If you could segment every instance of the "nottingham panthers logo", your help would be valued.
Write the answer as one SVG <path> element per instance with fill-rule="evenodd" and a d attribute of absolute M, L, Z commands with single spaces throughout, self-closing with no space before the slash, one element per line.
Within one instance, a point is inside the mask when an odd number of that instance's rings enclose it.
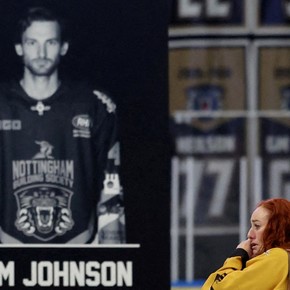
<path fill-rule="evenodd" d="M 71 230 L 74 224 L 71 214 L 70 207 L 70 201 L 72 193 L 66 190 L 54 187 L 50 187 L 46 185 L 31 187 L 27 190 L 16 192 L 15 195 L 17 200 L 18 208 L 17 218 L 15 224 L 18 230 L 23 232 L 26 236 L 34 236 L 43 241 L 48 241 L 52 239 L 56 236 L 65 234 L 67 231 Z"/>

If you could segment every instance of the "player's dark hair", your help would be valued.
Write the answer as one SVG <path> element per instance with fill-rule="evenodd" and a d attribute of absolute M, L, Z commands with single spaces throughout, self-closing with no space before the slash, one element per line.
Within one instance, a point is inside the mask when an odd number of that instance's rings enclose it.
<path fill-rule="evenodd" d="M 68 41 L 67 29 L 67 25 L 66 21 L 63 17 L 63 16 L 58 13 L 54 10 L 50 8 L 44 7 L 31 7 L 27 9 L 26 9 L 22 15 L 21 16 L 17 24 L 16 30 L 15 39 L 14 38 L 15 43 L 21 43 L 22 36 L 26 29 L 35 21 L 55 21 L 59 24 L 60 28 L 61 41 L 63 42 Z"/>

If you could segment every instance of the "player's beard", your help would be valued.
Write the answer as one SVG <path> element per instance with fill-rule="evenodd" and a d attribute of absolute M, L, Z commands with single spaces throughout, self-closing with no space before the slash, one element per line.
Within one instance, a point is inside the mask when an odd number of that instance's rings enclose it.
<path fill-rule="evenodd" d="M 59 59 L 53 60 L 46 58 L 35 58 L 37 59 L 33 59 L 25 64 L 26 67 L 33 75 L 38 76 L 50 76 L 57 68 L 59 63 Z"/>

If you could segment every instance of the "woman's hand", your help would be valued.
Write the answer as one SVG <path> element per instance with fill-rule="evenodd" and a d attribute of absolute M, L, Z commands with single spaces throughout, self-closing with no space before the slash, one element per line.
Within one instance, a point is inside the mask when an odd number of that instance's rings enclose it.
<path fill-rule="evenodd" d="M 252 258 L 253 254 L 251 247 L 251 243 L 250 239 L 247 239 L 247 240 L 240 242 L 240 243 L 237 247 L 237 248 L 241 248 L 245 250 L 245 252 L 246 250 L 249 256 L 249 258 Z"/>

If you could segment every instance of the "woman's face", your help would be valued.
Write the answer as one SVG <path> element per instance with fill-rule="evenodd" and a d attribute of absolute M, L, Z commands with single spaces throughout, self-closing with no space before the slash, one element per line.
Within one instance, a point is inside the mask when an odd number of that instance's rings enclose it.
<path fill-rule="evenodd" d="M 264 250 L 263 235 L 265 229 L 267 225 L 269 218 L 269 211 L 266 209 L 262 207 L 257 207 L 252 214 L 251 219 L 251 227 L 248 233 L 248 237 L 250 240 L 253 257 L 262 254 Z"/>

